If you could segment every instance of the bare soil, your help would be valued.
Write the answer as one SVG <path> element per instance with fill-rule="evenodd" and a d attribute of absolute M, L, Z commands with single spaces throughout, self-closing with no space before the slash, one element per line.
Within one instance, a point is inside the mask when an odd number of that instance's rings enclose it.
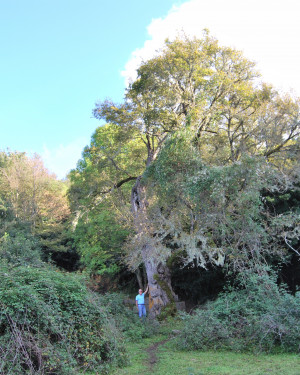
<path fill-rule="evenodd" d="M 163 345 L 171 339 L 169 338 L 164 340 L 163 340 L 156 343 L 152 345 L 146 349 L 147 352 L 149 357 L 148 360 L 148 366 L 150 371 L 152 370 L 154 366 L 158 361 L 157 354 L 157 350 L 159 346 Z"/>

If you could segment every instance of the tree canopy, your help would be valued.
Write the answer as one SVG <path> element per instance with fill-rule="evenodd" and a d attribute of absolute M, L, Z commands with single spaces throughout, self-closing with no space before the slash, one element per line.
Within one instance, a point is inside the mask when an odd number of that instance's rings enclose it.
<path fill-rule="evenodd" d="M 68 187 L 66 183 L 59 180 L 45 168 L 41 159 L 37 154 L 32 157 L 27 156 L 26 153 L 16 152 L 2 152 L 0 155 L 0 185 L 1 189 L 0 196 L 0 235 L 6 238 L 6 242 L 12 241 L 18 243 L 18 236 L 24 236 L 30 241 L 34 237 L 33 242 L 38 244 L 42 251 L 45 259 L 55 253 L 57 254 L 69 251 L 70 247 L 68 244 L 69 238 L 67 232 L 68 221 L 71 214 L 67 197 L 67 191 Z"/>
<path fill-rule="evenodd" d="M 128 86 L 123 103 L 117 104 L 107 100 L 96 105 L 94 116 L 107 122 L 105 126 L 98 128 L 77 167 L 71 174 L 73 185 L 71 189 L 72 200 L 81 214 L 87 208 L 91 209 L 106 201 L 113 209 L 114 216 L 128 220 L 117 220 L 122 225 L 128 225 L 135 233 L 127 243 L 127 263 L 136 269 L 142 262 L 146 268 L 155 315 L 176 297 L 172 291 L 170 276 L 166 261 L 175 251 L 188 261 L 195 257 L 204 268 L 209 263 L 220 265 L 227 261 L 237 267 L 266 259 L 267 253 L 279 254 L 284 247 L 281 236 L 271 236 L 274 220 L 263 200 L 263 193 L 283 192 L 296 186 L 299 176 L 295 171 L 299 170 L 299 99 L 280 94 L 271 86 L 260 82 L 254 63 L 245 58 L 242 53 L 231 48 L 220 46 L 217 40 L 205 32 L 202 39 L 178 38 L 173 41 L 167 40 L 161 51 L 153 58 L 141 64 L 137 71 L 137 79 Z M 292 231 L 298 226 L 296 212 L 291 221 Z M 278 227 L 278 234 L 284 230 L 283 219 Z"/>

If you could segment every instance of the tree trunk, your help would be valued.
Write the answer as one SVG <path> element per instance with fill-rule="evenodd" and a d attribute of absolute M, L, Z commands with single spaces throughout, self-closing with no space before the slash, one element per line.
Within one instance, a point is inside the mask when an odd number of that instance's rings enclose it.
<path fill-rule="evenodd" d="M 149 317 L 154 318 L 161 314 L 163 308 L 168 305 L 172 306 L 172 308 L 175 308 L 175 303 L 178 299 L 172 289 L 171 282 L 171 278 L 170 271 L 167 266 L 157 262 L 154 258 L 153 260 L 148 260 L 145 262 L 145 266 L 148 278 L 149 292 Z"/>
<path fill-rule="evenodd" d="M 153 318 L 157 317 L 162 311 L 163 308 L 168 305 L 175 307 L 175 303 L 178 299 L 172 289 L 171 282 L 171 274 L 167 265 L 157 260 L 155 256 L 156 252 L 150 240 L 144 244 L 142 251 L 142 257 L 145 267 L 148 280 L 149 290 L 149 316 Z M 132 208 L 137 235 L 144 236 L 146 239 L 150 234 L 148 228 L 151 228 L 147 213 L 147 203 L 145 191 L 145 187 L 141 187 L 140 178 L 138 178 L 136 183 L 132 190 L 132 194 L 131 198 Z"/>

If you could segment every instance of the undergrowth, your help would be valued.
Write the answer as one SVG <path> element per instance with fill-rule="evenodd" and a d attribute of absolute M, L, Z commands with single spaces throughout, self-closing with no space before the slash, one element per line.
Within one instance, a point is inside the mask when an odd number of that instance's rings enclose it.
<path fill-rule="evenodd" d="M 190 350 L 229 349 L 238 352 L 242 351 L 265 352 L 291 352 L 298 353 L 300 349 L 300 297 L 294 297 L 283 287 L 277 287 L 276 278 L 265 273 L 261 275 L 250 274 L 234 288 L 229 288 L 219 296 L 217 300 L 206 304 L 191 315 L 181 314 L 184 325 L 178 341 L 179 348 Z"/>
<path fill-rule="evenodd" d="M 58 375 L 64 375 L 77 374 L 81 371 L 89 369 L 103 374 L 113 365 L 122 365 L 126 363 L 126 357 L 123 339 L 118 330 L 105 305 L 99 296 L 91 293 L 85 286 L 85 281 L 78 275 L 63 273 L 54 268 L 46 266 L 42 267 L 7 265 L 3 261 L 0 265 L 0 303 L 1 307 L 0 318 L 0 374 L 5 375 L 41 374 Z"/>

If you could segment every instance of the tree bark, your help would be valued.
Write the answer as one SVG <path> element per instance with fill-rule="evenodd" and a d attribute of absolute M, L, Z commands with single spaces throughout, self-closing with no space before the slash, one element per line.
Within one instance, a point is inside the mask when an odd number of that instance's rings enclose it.
<path fill-rule="evenodd" d="M 156 318 L 161 312 L 164 307 L 178 300 L 178 299 L 171 286 L 171 274 L 169 268 L 155 257 L 156 252 L 150 240 L 144 244 L 141 250 L 143 262 L 144 263 L 148 280 L 149 290 L 149 316 L 152 318 Z M 131 200 L 133 216 L 137 235 L 143 236 L 147 238 L 155 233 L 149 233 L 150 223 L 147 213 L 147 204 L 145 187 L 141 187 L 140 178 L 138 178 L 132 190 Z"/>
<path fill-rule="evenodd" d="M 156 318 L 161 312 L 163 308 L 169 304 L 174 304 L 178 299 L 172 289 L 171 282 L 171 276 L 169 268 L 161 263 L 157 263 L 156 259 L 146 260 L 145 265 L 148 279 L 149 291 L 149 314 L 150 318 Z"/>

